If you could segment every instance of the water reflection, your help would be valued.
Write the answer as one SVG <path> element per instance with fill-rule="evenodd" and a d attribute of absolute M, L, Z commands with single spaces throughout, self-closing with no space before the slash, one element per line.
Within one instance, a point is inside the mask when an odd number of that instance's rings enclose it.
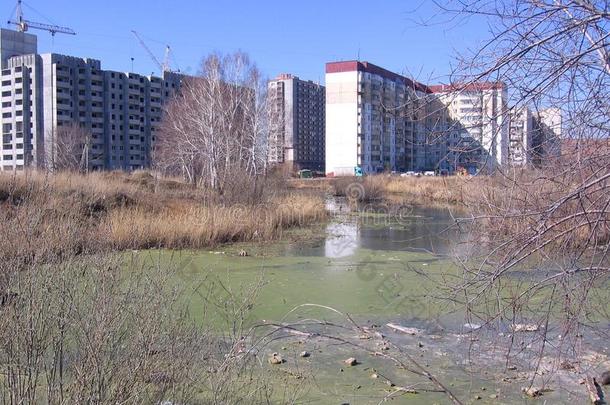
<path fill-rule="evenodd" d="M 326 226 L 326 235 L 324 245 L 324 256 L 330 258 L 340 258 L 350 256 L 356 253 L 357 250 L 360 246 L 359 228 L 358 221 L 355 219 L 338 222 L 333 221 Z"/>
<path fill-rule="evenodd" d="M 321 243 L 310 246 L 298 246 L 289 248 L 288 255 L 321 256 L 332 258 L 341 258 L 351 256 L 357 253 L 358 249 L 366 249 L 378 251 L 402 251 L 425 252 L 437 255 L 449 255 L 461 238 L 457 231 L 452 228 L 453 220 L 448 210 L 418 207 L 393 207 L 381 204 L 356 207 L 351 207 L 345 199 L 335 198 L 329 198 L 325 204 L 333 219 L 327 224 Z"/>

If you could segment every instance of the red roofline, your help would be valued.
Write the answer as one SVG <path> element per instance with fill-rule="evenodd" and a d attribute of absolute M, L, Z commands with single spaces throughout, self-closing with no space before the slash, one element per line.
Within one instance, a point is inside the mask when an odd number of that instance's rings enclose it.
<path fill-rule="evenodd" d="M 355 60 L 350 61 L 332 62 L 326 63 L 326 73 L 336 73 L 358 71 L 366 72 L 375 74 L 391 80 L 400 80 L 406 85 L 420 91 L 428 93 L 431 92 L 428 86 L 405 77 L 373 64 L 366 61 L 362 62 Z"/>
<path fill-rule="evenodd" d="M 483 82 L 459 84 L 449 84 L 427 85 L 417 82 L 376 65 L 369 62 L 363 61 L 352 60 L 348 61 L 330 62 L 326 63 L 326 73 L 336 73 L 358 71 L 366 72 L 375 74 L 391 80 L 399 80 L 404 82 L 408 86 L 420 91 L 428 93 L 440 93 L 458 91 L 474 91 L 491 90 L 495 89 L 500 90 L 505 88 L 504 82 Z"/>

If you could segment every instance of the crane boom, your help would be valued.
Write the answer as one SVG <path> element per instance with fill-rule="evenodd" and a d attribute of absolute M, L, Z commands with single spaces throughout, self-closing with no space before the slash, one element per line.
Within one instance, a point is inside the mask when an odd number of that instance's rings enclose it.
<path fill-rule="evenodd" d="M 53 35 L 57 33 L 61 33 L 71 35 L 76 35 L 76 32 L 70 28 L 53 25 L 35 22 L 23 19 L 19 21 L 13 20 L 9 20 L 8 23 L 12 24 L 17 26 L 21 32 L 26 32 L 29 28 L 49 31 Z"/>
<path fill-rule="evenodd" d="M 57 33 L 61 33 L 71 35 L 76 35 L 75 31 L 69 28 L 55 25 L 48 24 L 31 21 L 24 19 L 21 5 L 23 1 L 18 0 L 16 8 L 16 19 L 7 21 L 10 24 L 16 25 L 20 32 L 26 32 L 30 28 L 48 31 L 53 35 Z"/>
<path fill-rule="evenodd" d="M 157 58 L 148 47 L 135 30 L 131 31 L 136 38 L 140 44 L 148 54 L 149 56 L 157 66 L 160 70 L 162 74 L 166 69 L 164 65 Z"/>

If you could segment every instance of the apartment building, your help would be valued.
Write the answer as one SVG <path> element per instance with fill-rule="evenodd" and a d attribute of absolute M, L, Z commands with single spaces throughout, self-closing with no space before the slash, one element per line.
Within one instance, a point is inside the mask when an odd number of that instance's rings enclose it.
<path fill-rule="evenodd" d="M 426 95 L 429 93 L 426 86 L 367 62 L 348 61 L 326 63 L 326 174 L 337 175 L 353 174 L 355 167 L 360 167 L 364 173 L 377 173 L 387 170 L 402 171 L 412 169 L 418 149 L 418 144 L 424 137 Z"/>
<path fill-rule="evenodd" d="M 526 105 L 522 107 L 514 107 L 509 110 L 509 153 L 508 160 L 509 164 L 516 166 L 523 166 L 531 163 L 532 155 L 533 125 L 534 120 L 531 111 Z"/>
<path fill-rule="evenodd" d="M 18 170 L 26 167 L 55 168 L 62 129 L 75 124 L 88 134 L 82 141 L 82 156 L 84 164 L 91 170 L 114 169 L 132 170 L 149 166 L 157 128 L 161 118 L 161 105 L 180 86 L 182 75 L 166 72 L 163 78 L 142 76 L 137 74 L 102 70 L 100 60 L 55 54 L 38 54 L 36 36 L 31 34 L 1 28 L 0 33 L 2 116 L 2 153 L 0 157 L 0 170 Z"/>
<path fill-rule="evenodd" d="M 0 156 L 0 171 L 4 168 L 21 168 L 33 160 L 33 153 L 34 147 L 31 137 L 24 135 L 30 133 L 37 133 L 40 123 L 35 119 L 40 113 L 42 106 L 38 101 L 41 89 L 31 86 L 40 75 L 40 64 L 35 63 L 40 59 L 36 56 L 37 42 L 36 36 L 5 29 L 0 29 L 0 61 L 1 77 L 0 90 L 2 115 L 1 119 L 2 135 L 2 150 Z M 11 66 L 10 59 L 19 55 L 26 55 L 23 60 L 31 65 L 30 69 L 19 66 Z"/>
<path fill-rule="evenodd" d="M 378 173 L 384 171 L 435 171 L 439 173 L 451 173 L 460 168 L 475 172 L 484 167 L 492 168 L 503 160 L 507 152 L 506 127 L 503 116 L 506 93 L 506 89 L 502 84 L 484 83 L 460 88 L 442 85 L 428 86 L 382 68 L 368 62 L 349 61 L 326 63 L 326 171 L 328 175 L 352 174 L 355 167 L 360 167 L 364 173 Z"/>
<path fill-rule="evenodd" d="M 562 123 L 560 110 L 556 108 L 550 108 L 532 111 L 528 106 L 518 106 L 510 109 L 509 116 L 509 152 L 508 163 L 517 166 L 541 166 L 545 158 L 558 156 L 560 151 L 559 143 Z"/>
<path fill-rule="evenodd" d="M 545 158 L 558 157 L 561 153 L 561 140 L 563 132 L 563 122 L 561 108 L 549 107 L 544 109 L 534 110 L 533 113 L 532 158 L 533 165 L 542 166 Z"/>
<path fill-rule="evenodd" d="M 508 133 L 507 87 L 501 82 L 482 82 L 462 85 L 432 85 L 428 87 L 446 107 L 447 114 L 452 121 L 452 129 L 459 134 L 449 146 L 452 150 L 452 156 L 455 166 L 472 172 L 485 168 L 491 171 L 496 167 L 507 163 L 509 146 Z"/>
<path fill-rule="evenodd" d="M 290 171 L 305 169 L 323 172 L 325 159 L 325 88 L 317 83 L 302 80 L 290 74 L 282 74 L 268 83 L 268 91 L 271 114 L 271 122 L 269 133 L 268 161 L 272 164 L 282 164 Z"/>

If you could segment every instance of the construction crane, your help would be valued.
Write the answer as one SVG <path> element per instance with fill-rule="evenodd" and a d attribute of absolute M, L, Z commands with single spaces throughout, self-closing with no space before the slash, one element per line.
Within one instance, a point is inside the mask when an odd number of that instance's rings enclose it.
<path fill-rule="evenodd" d="M 168 44 L 165 49 L 164 59 L 161 63 L 148 47 L 143 40 L 135 30 L 131 31 L 136 38 L 140 44 L 148 54 L 149 56 L 157 66 L 162 74 L 166 72 L 171 72 L 170 65 L 170 54 L 171 50 Z"/>
<path fill-rule="evenodd" d="M 57 33 L 61 33 L 71 35 L 76 35 L 75 31 L 69 28 L 26 20 L 23 16 L 22 5 L 22 0 L 17 0 L 17 3 L 15 15 L 15 20 L 9 20 L 8 23 L 11 24 L 16 25 L 19 32 L 26 32 L 29 28 L 35 29 L 49 31 L 53 37 Z"/>

